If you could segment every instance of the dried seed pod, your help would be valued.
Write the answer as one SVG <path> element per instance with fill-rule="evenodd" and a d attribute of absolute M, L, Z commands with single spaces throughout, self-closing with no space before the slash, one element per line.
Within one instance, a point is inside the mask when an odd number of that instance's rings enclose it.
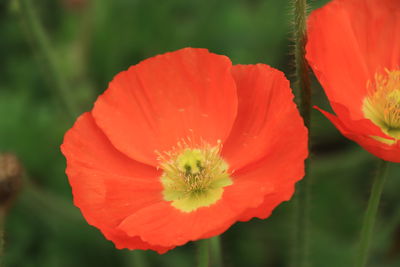
<path fill-rule="evenodd" d="M 13 154 L 9 153 L 0 153 L 0 208 L 7 208 L 11 204 L 20 188 L 21 182 L 21 178 L 23 171 L 21 164 L 17 157 Z"/>

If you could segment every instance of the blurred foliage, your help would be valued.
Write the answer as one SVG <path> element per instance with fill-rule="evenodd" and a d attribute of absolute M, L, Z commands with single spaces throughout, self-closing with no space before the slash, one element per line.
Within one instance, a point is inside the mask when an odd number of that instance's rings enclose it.
<path fill-rule="evenodd" d="M 161 256 L 151 251 L 119 251 L 94 228 L 88 225 L 81 216 L 79 210 L 72 205 L 71 191 L 64 173 L 65 162 L 59 150 L 64 133 L 73 123 L 66 111 L 55 83 L 49 72 L 47 59 L 43 56 L 33 34 L 29 20 L 23 13 L 20 0 L 8 0 L 0 2 L 0 151 L 14 152 L 23 162 L 26 172 L 24 187 L 14 207 L 7 218 L 5 264 L 10 267 L 131 266 L 193 266 L 195 259 L 195 248 L 192 243 Z M 290 0 L 172 0 L 156 1 L 134 0 L 55 0 L 30 1 L 33 7 L 30 11 L 37 14 L 50 40 L 57 66 L 67 85 L 69 92 L 82 110 L 89 110 L 97 95 L 101 93 L 115 74 L 148 57 L 187 46 L 208 48 L 213 52 L 228 55 L 235 64 L 265 63 L 282 70 L 290 77 L 292 70 L 290 36 Z M 313 141 L 312 174 L 313 184 L 311 250 L 314 267 L 350 267 L 353 258 L 363 212 L 366 205 L 375 159 L 355 144 L 343 138 L 331 124 L 318 112 L 312 111 Z M 281 204 L 267 220 L 254 219 L 246 223 L 238 223 L 222 235 L 225 266 L 287 266 L 292 245 L 290 239 L 292 216 L 290 202 Z M 400 214 L 398 189 L 400 185 L 399 166 L 392 164 L 374 239 L 372 266 L 381 267 L 400 266 Z M 314 103 L 326 108 L 330 108 L 319 85 L 314 81 Z M 320 6 L 327 1 L 313 1 L 312 8 Z"/>

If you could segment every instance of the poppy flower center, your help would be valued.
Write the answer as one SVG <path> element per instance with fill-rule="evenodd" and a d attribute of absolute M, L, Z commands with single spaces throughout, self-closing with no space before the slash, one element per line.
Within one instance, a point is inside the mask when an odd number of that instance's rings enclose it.
<path fill-rule="evenodd" d="M 381 128 L 383 132 L 397 140 L 400 139 L 400 70 L 396 70 L 392 71 L 386 70 L 386 73 L 382 74 L 375 74 L 375 82 L 369 82 L 368 86 L 370 90 L 369 95 L 364 99 L 363 110 L 365 117 L 369 119 L 374 123 Z M 381 141 L 391 144 L 396 142 L 392 140 L 386 139 Z"/>
<path fill-rule="evenodd" d="M 160 155 L 160 165 L 163 170 L 161 178 L 161 182 L 164 188 L 163 192 L 163 196 L 166 201 L 171 201 L 171 205 L 184 212 L 191 212 L 201 207 L 209 206 L 217 202 L 222 196 L 224 187 L 233 184 L 228 172 L 228 165 L 220 156 L 220 145 L 213 147 L 206 145 L 201 148 L 195 148 L 183 147 L 179 144 L 180 148 L 175 151 L 165 153 L 165 156 Z"/>

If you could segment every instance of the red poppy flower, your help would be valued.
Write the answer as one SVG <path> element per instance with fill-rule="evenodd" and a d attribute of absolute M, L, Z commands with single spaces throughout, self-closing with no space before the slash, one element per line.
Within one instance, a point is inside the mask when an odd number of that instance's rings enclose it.
<path fill-rule="evenodd" d="M 324 89 L 332 107 L 337 116 L 321 110 L 324 115 L 348 138 L 355 141 L 371 153 L 385 160 L 396 162 L 400 162 L 400 17 L 400 0 L 334 0 L 322 8 L 311 13 L 308 22 L 308 29 L 307 58 L 309 63 Z"/>
<path fill-rule="evenodd" d="M 307 131 L 293 101 L 293 97 L 288 82 L 282 73 L 263 64 L 233 66 L 227 57 L 210 53 L 204 49 L 187 48 L 148 59 L 118 74 L 95 103 L 93 110 L 80 116 L 73 127 L 65 136 L 62 151 L 67 160 L 67 173 L 73 191 L 74 201 L 90 224 L 96 227 L 119 248 L 140 249 L 151 249 L 163 253 L 172 248 L 192 240 L 207 238 L 222 233 L 236 221 L 246 221 L 253 217 L 266 218 L 278 204 L 289 199 L 294 191 L 294 185 L 304 174 L 303 162 L 307 155 Z"/>

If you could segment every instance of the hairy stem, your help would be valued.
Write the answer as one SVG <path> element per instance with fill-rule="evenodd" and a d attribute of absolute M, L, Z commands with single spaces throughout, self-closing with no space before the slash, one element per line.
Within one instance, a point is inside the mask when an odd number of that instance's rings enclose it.
<path fill-rule="evenodd" d="M 307 0 L 293 0 L 293 23 L 294 27 L 293 31 L 294 47 L 295 73 L 295 82 L 294 87 L 296 91 L 300 95 L 299 104 L 302 117 L 306 126 L 310 133 L 311 120 L 310 116 L 311 112 L 311 89 L 308 65 L 305 56 L 305 47 L 307 40 L 306 36 L 307 4 Z M 294 247 L 292 258 L 292 266 L 301 267 L 305 267 L 310 266 L 309 257 L 309 247 L 308 238 L 310 233 L 309 220 L 309 209 L 311 194 L 311 183 L 309 171 L 310 167 L 310 159 L 306 159 L 305 166 L 306 175 L 301 182 L 298 183 L 296 195 L 294 201 L 294 223 L 295 223 L 293 239 Z"/>
<path fill-rule="evenodd" d="M 300 110 L 306 126 L 310 128 L 311 100 L 311 88 L 310 81 L 308 64 L 305 58 L 305 47 L 307 40 L 306 33 L 307 7 L 307 0 L 293 0 L 294 12 L 294 43 L 295 77 L 295 89 L 299 92 L 300 96 Z"/>

